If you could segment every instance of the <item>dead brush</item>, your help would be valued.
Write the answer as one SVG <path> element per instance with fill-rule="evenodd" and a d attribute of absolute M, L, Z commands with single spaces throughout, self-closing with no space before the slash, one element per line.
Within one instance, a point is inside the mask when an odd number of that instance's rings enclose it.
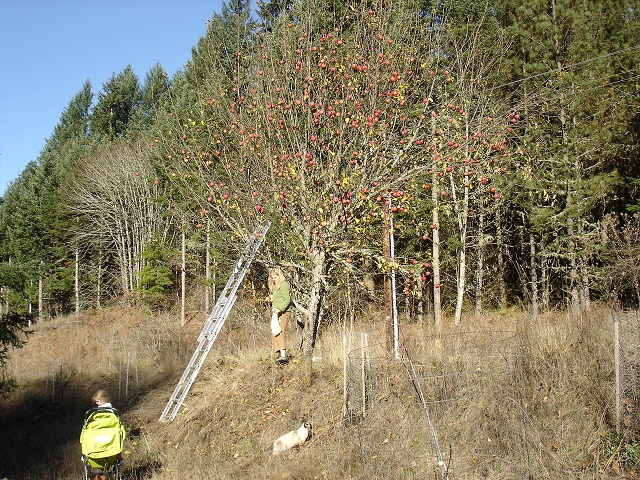
<path fill-rule="evenodd" d="M 0 448 L 0 461 L 23 469 L 16 478 L 46 478 L 54 467 L 57 480 L 77 478 L 77 440 L 81 423 L 75 426 L 73 414 L 83 414 L 84 389 L 88 398 L 97 381 L 117 389 L 119 349 L 139 349 L 141 390 L 121 404 L 126 428 L 137 433 L 125 444 L 125 473 L 132 478 L 167 480 L 198 477 L 271 479 L 276 478 L 439 478 L 435 437 L 452 478 L 559 478 L 594 479 L 599 468 L 618 466 L 605 440 L 611 424 L 612 380 L 610 327 L 597 310 L 577 321 L 565 315 L 546 315 L 534 321 L 522 313 L 472 319 L 460 328 L 445 324 L 439 333 L 427 325 L 409 324 L 401 330 L 424 396 L 429 416 L 402 362 L 377 349 L 366 356 L 353 353 L 354 367 L 360 379 L 364 359 L 367 373 L 366 406 L 351 422 L 344 422 L 344 397 L 343 344 L 348 344 L 347 356 L 360 348 L 361 332 L 367 332 L 371 344 L 384 344 L 379 317 L 356 322 L 334 322 L 321 333 L 314 354 L 323 360 L 306 363 L 298 354 L 286 368 L 276 368 L 269 359 L 268 326 L 252 306 L 239 304 L 238 314 L 220 336 L 174 422 L 158 423 L 158 418 L 195 344 L 199 325 L 181 328 L 174 317 L 135 319 L 111 310 L 109 321 L 68 323 L 69 327 L 46 330 L 50 339 L 65 340 L 68 347 L 57 357 L 81 366 L 70 381 L 76 404 L 69 398 L 59 422 L 38 413 L 45 405 L 42 398 L 48 354 L 39 335 L 14 357 L 13 371 L 20 387 L 2 404 L 3 436 L 9 435 L 15 448 Z M 278 458 L 270 456 L 273 440 L 307 418 L 314 427 L 314 435 L 303 448 Z M 32 441 L 38 436 L 61 436 L 60 448 L 47 454 Z M 106 336 L 110 360 L 92 365 L 89 360 Z M 517 332 L 517 348 L 498 342 L 497 331 Z M 6 455 L 41 453 L 12 463 Z M 20 448 L 29 440 L 31 448 Z M 257 334 L 264 328 L 264 340 Z"/>

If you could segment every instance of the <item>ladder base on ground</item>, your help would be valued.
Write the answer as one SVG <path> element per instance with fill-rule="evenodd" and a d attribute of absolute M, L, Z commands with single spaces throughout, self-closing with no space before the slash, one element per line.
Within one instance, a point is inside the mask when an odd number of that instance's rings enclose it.
<path fill-rule="evenodd" d="M 161 422 L 166 422 L 174 420 L 184 400 L 196 378 L 210 350 L 233 306 L 237 297 L 236 292 L 265 237 L 271 223 L 269 222 L 264 226 L 256 231 L 245 248 L 237 264 L 229 278 L 214 307 L 207 319 L 198 339 L 198 345 L 167 404 L 159 420 Z"/>

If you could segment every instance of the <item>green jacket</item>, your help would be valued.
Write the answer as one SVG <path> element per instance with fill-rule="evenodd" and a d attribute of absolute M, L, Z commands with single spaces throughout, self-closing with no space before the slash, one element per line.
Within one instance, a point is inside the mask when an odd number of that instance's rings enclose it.
<path fill-rule="evenodd" d="M 283 281 L 274 291 L 272 294 L 272 308 L 279 309 L 282 313 L 286 313 L 289 309 L 291 305 L 290 287 L 287 281 Z"/>

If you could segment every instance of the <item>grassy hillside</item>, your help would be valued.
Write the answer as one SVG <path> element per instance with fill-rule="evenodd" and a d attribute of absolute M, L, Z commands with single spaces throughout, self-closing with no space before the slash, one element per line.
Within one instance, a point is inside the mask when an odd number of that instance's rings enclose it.
<path fill-rule="evenodd" d="M 554 314 L 534 322 L 525 314 L 517 311 L 466 319 L 463 328 L 446 325 L 441 333 L 417 324 L 402 325 L 402 356 L 398 360 L 385 353 L 380 313 L 367 311 L 351 323 L 325 326 L 315 351 L 315 362 L 299 356 L 300 331 L 292 331 L 288 343 L 294 361 L 281 368 L 270 360 L 268 319 L 261 306 L 240 300 L 227 321 L 174 422 L 157 421 L 195 347 L 204 314 L 195 315 L 184 328 L 171 316 L 148 316 L 136 310 L 108 309 L 98 313 L 37 324 L 27 346 L 14 353 L 5 373 L 6 384 L 12 386 L 0 403 L 0 479 L 82 479 L 79 438 L 84 411 L 91 406 L 91 393 L 105 387 L 122 412 L 128 431 L 125 453 L 125 479 L 239 478 L 272 479 L 440 478 L 446 467 L 450 479 L 593 479 L 606 477 L 637 478 L 638 444 L 631 438 L 622 439 L 613 433 L 614 379 L 610 313 L 602 308 L 578 319 Z M 283 433 L 298 427 L 304 419 L 313 423 L 313 436 L 306 444 L 277 457 L 270 456 L 272 442 Z"/>

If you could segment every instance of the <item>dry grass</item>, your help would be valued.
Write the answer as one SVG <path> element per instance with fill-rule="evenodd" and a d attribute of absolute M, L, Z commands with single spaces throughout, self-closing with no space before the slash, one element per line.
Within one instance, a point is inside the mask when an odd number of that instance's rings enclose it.
<path fill-rule="evenodd" d="M 240 301 L 225 325 L 175 421 L 160 424 L 159 417 L 194 348 L 203 321 L 197 317 L 181 328 L 175 318 L 146 316 L 135 310 L 109 310 L 98 314 L 67 318 L 39 325 L 25 348 L 14 353 L 6 374 L 17 382 L 17 388 L 4 398 L 0 410 L 0 479 L 69 479 L 82 477 L 78 439 L 84 411 L 95 388 L 109 388 L 130 432 L 125 449 L 126 479 L 242 478 L 265 479 L 439 478 L 438 455 L 449 465 L 449 479 L 595 479 L 619 472 L 636 479 L 633 465 L 621 463 L 605 440 L 610 436 L 613 375 L 610 323 L 606 310 L 597 310 L 577 320 L 556 313 L 534 322 L 519 311 L 468 319 L 461 328 L 445 325 L 442 332 L 414 324 L 402 327 L 403 362 L 384 354 L 382 328 L 374 311 L 348 325 L 333 324 L 324 330 L 314 354 L 322 360 L 311 363 L 297 355 L 301 332 L 292 330 L 288 344 L 295 360 L 283 368 L 271 363 L 267 321 L 262 306 Z M 274 439 L 299 425 L 305 419 L 313 424 L 313 437 L 303 446 L 274 459 L 269 453 Z M 343 374 L 343 346 L 349 351 L 346 378 Z M 419 400 L 415 385 L 422 390 L 424 406 Z M 345 379 L 348 393 L 347 405 L 343 400 Z"/>

